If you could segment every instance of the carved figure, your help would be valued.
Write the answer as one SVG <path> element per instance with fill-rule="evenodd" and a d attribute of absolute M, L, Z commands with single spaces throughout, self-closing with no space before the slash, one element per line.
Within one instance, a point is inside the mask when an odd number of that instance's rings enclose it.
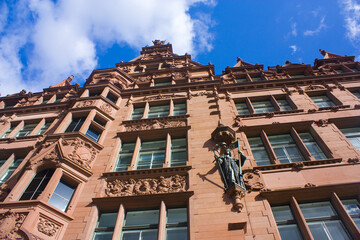
<path fill-rule="evenodd" d="M 22 233 L 19 231 L 22 224 L 26 217 L 25 214 L 20 213 L 16 213 L 9 210 L 10 211 L 0 214 L 0 239 L 25 239 Z"/>

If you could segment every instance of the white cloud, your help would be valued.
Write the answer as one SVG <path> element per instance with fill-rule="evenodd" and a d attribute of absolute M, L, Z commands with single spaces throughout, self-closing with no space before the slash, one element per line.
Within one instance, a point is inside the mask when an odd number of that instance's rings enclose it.
<path fill-rule="evenodd" d="M 292 23 L 291 26 L 291 33 L 295 38 L 297 35 L 297 24 L 296 23 Z"/>
<path fill-rule="evenodd" d="M 291 45 L 289 46 L 292 50 L 292 54 L 296 53 L 298 49 L 299 48 L 295 45 Z"/>
<path fill-rule="evenodd" d="M 360 4 L 357 2 L 353 0 L 348 0 L 341 2 L 341 4 L 343 8 L 345 16 L 345 26 L 347 30 L 347 36 L 350 40 L 355 41 L 360 41 Z"/>
<path fill-rule="evenodd" d="M 212 47 L 212 41 L 213 37 L 209 29 L 212 23 L 210 16 L 205 14 L 190 15 L 189 10 L 193 5 L 205 4 L 209 7 L 215 6 L 216 2 L 212 0 L 148 0 L 144 1 L 138 0 L 109 0 L 105 1 L 95 0 L 60 0 L 55 3 L 50 0 L 23 0 L 16 3 L 10 14 L 18 13 L 20 8 L 27 13 L 22 21 L 22 25 L 17 22 L 8 22 L 0 20 L 0 70 L 4 69 L 12 73 L 11 75 L 14 80 L 14 87 L 8 87 L 9 75 L 1 74 L 0 79 L 0 90 L 2 94 L 17 92 L 24 88 L 33 91 L 37 91 L 54 84 L 73 74 L 77 80 L 84 80 L 97 65 L 97 57 L 96 46 L 110 47 L 114 44 L 126 44 L 138 50 L 155 39 L 163 39 L 173 44 L 174 52 L 180 54 L 189 53 L 194 55 L 200 51 L 210 51 Z M 20 53 L 23 49 L 27 50 L 27 58 L 24 62 Z M 14 32 L 15 25 L 19 32 Z M 10 25 L 2 29 L 6 24 Z M 0 13 L 4 11 L 0 8 Z"/>
<path fill-rule="evenodd" d="M 320 21 L 319 26 L 314 30 L 308 30 L 304 31 L 304 35 L 307 36 L 312 36 L 318 34 L 319 32 L 327 27 L 325 23 L 324 24 L 325 20 L 325 17 L 322 17 Z"/>

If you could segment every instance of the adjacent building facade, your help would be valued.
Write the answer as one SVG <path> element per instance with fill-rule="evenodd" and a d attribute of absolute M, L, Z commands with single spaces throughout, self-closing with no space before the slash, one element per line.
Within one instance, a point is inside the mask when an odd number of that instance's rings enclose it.
<path fill-rule="evenodd" d="M 324 59 L 316 59 L 313 65 L 289 63 L 264 70 L 262 65 L 252 65 L 238 58 L 235 66 L 226 68 L 221 75 L 215 75 L 213 64 L 203 65 L 192 60 L 190 55 L 179 56 L 173 53 L 171 44 L 156 40 L 153 46 L 145 46 L 138 57 L 128 62 L 119 62 L 114 68 L 94 70 L 83 86 L 71 85 L 72 76 L 56 85 L 35 93 L 23 91 L 0 98 L 0 239 L 174 239 L 360 239 L 360 64 L 350 56 L 340 56 L 321 50 Z M 233 142 L 238 138 L 239 150 L 248 158 L 241 169 L 246 191 L 226 190 L 219 169 L 215 162 L 214 151 L 222 141 Z M 239 153 L 234 149 L 231 156 L 236 159 Z"/>

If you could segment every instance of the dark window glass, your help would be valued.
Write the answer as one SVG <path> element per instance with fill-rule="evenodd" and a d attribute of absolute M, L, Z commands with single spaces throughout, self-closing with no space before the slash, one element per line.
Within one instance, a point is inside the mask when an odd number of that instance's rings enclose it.
<path fill-rule="evenodd" d="M 244 102 L 240 102 L 236 103 L 236 105 L 237 111 L 239 115 L 243 115 L 250 114 L 250 111 L 246 103 Z"/>
<path fill-rule="evenodd" d="M 282 240 L 299 240 L 303 239 L 299 229 L 294 218 L 289 206 L 285 204 L 285 206 L 272 207 L 272 210 L 281 236 Z"/>
<path fill-rule="evenodd" d="M 184 115 L 186 114 L 186 103 L 184 102 L 174 102 L 173 115 L 173 116 Z"/>
<path fill-rule="evenodd" d="M 261 76 L 251 76 L 252 81 L 255 82 L 262 81 L 263 79 L 262 80 Z"/>
<path fill-rule="evenodd" d="M 8 137 L 8 136 L 14 129 L 17 125 L 11 124 L 11 125 L 1 136 L 1 138 L 5 138 Z"/>
<path fill-rule="evenodd" d="M 288 101 L 285 99 L 278 99 L 277 102 L 279 105 L 281 109 L 281 111 L 288 111 L 292 110 L 292 108 Z"/>
<path fill-rule="evenodd" d="M 0 186 L 10 178 L 10 177 L 16 169 L 21 163 L 23 160 L 23 158 L 14 157 L 16 158 L 14 160 L 10 165 L 4 172 L 1 176 L 0 179 Z M 4 162 L 1 161 L 7 161 L 5 160 L 0 160 L 0 167 Z"/>
<path fill-rule="evenodd" d="M 24 123 L 24 125 L 23 126 L 15 136 L 17 137 L 28 136 L 32 131 L 38 124 L 39 123 Z"/>
<path fill-rule="evenodd" d="M 75 132 L 79 131 L 81 127 L 85 120 L 85 117 L 80 117 L 76 118 L 73 118 L 71 122 L 67 128 L 65 132 Z"/>
<path fill-rule="evenodd" d="M 132 113 L 131 120 L 141 119 L 143 115 L 145 107 L 146 106 L 134 106 L 133 112 Z"/>
<path fill-rule="evenodd" d="M 172 85 L 172 83 L 171 79 L 167 79 L 169 80 L 158 80 L 154 81 L 154 85 L 155 87 L 162 86 L 167 86 Z"/>
<path fill-rule="evenodd" d="M 87 136 L 94 140 L 94 141 L 98 141 L 100 137 L 101 133 L 97 132 L 99 131 L 97 130 L 92 126 L 90 125 L 86 133 L 86 137 Z"/>
<path fill-rule="evenodd" d="M 128 168 L 131 163 L 132 158 L 134 149 L 135 147 L 135 143 L 123 143 L 120 151 L 115 171 L 124 171 L 128 169 Z"/>
<path fill-rule="evenodd" d="M 187 208 L 176 208 L 174 209 L 168 209 L 167 212 L 166 237 L 166 240 L 186 240 L 187 238 Z"/>
<path fill-rule="evenodd" d="M 148 118 L 152 118 L 168 116 L 169 114 L 169 104 L 165 104 L 167 105 L 150 105 L 148 114 Z"/>
<path fill-rule="evenodd" d="M 42 134 L 47 131 L 48 127 L 49 128 L 53 121 L 45 121 L 45 122 L 41 128 L 40 129 L 38 133 L 37 133 L 38 135 Z"/>
<path fill-rule="evenodd" d="M 106 98 L 112 102 L 112 103 L 116 104 L 118 97 L 113 94 L 109 92 L 110 93 L 108 93 Z"/>
<path fill-rule="evenodd" d="M 35 200 L 40 195 L 47 185 L 55 170 L 51 169 L 46 169 L 36 174 L 35 176 L 28 186 L 19 200 Z"/>
<path fill-rule="evenodd" d="M 251 101 L 255 111 L 255 113 L 262 113 L 275 112 L 275 109 L 273 105 L 270 100 L 265 100 L 263 101 Z"/>
<path fill-rule="evenodd" d="M 146 210 L 144 211 L 130 211 L 126 213 L 122 235 L 122 240 L 148 240 L 157 239 L 159 212 L 159 210 Z"/>
<path fill-rule="evenodd" d="M 322 107 L 329 107 L 336 106 L 336 105 L 328 96 L 324 95 L 320 95 L 316 96 L 311 96 L 311 98 L 315 103 L 317 106 L 321 108 Z"/>
<path fill-rule="evenodd" d="M 54 102 L 52 103 L 58 103 L 62 101 L 63 97 L 64 96 L 56 96 L 56 98 Z"/>
<path fill-rule="evenodd" d="M 252 138 L 248 138 L 249 144 L 255 160 L 258 166 L 269 165 L 271 164 L 270 159 L 264 146 L 262 141 L 260 137 L 250 137 Z"/>
<path fill-rule="evenodd" d="M 93 240 L 111 240 L 116 222 L 117 217 L 117 213 L 112 213 L 101 213 L 98 221 L 97 226 L 95 229 L 94 237 Z"/>
<path fill-rule="evenodd" d="M 176 166 L 182 166 L 186 165 L 187 156 L 186 145 L 186 138 L 176 138 L 171 140 L 171 158 L 170 165 L 171 167 Z"/>

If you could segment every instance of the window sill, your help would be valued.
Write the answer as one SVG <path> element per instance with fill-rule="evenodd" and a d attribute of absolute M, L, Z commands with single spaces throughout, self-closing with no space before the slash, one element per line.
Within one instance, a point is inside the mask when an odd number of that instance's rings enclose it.
<path fill-rule="evenodd" d="M 275 164 L 271 165 L 259 166 L 253 167 L 254 170 L 258 170 L 262 171 L 269 170 L 275 170 L 282 169 L 291 168 L 291 170 L 300 170 L 305 166 L 325 165 L 326 164 L 333 164 L 342 162 L 342 158 L 329 158 L 331 159 L 318 160 L 310 161 L 306 161 L 293 163 Z"/>
<path fill-rule="evenodd" d="M 238 114 L 236 118 L 247 118 L 263 116 L 270 118 L 274 116 L 275 115 L 280 115 L 296 113 L 304 112 L 304 110 L 300 109 L 298 110 L 280 111 L 264 113 L 255 113 L 249 114 L 239 115 Z"/>

